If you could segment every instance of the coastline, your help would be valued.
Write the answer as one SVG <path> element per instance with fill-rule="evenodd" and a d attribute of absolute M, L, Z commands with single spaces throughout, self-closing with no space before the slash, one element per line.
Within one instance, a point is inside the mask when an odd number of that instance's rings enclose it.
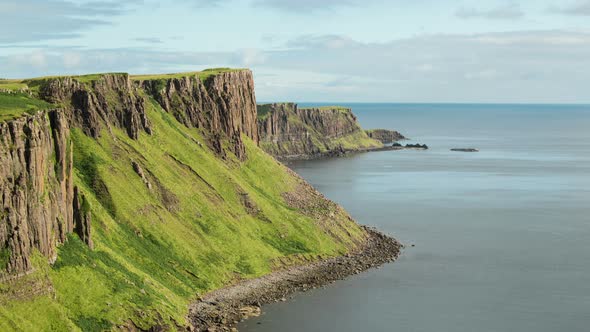
<path fill-rule="evenodd" d="M 209 293 L 191 304 L 188 317 L 193 331 L 237 331 L 236 326 L 240 321 L 260 314 L 262 305 L 280 301 L 285 301 L 287 297 L 295 293 L 310 290 L 331 283 L 396 260 L 404 246 L 393 238 L 380 232 L 375 229 L 363 226 L 368 236 L 364 245 L 355 251 L 344 255 L 314 262 L 308 264 L 289 267 L 255 279 L 246 280 L 238 283 Z"/>
<path fill-rule="evenodd" d="M 284 162 L 321 159 L 341 157 L 362 153 L 374 152 L 389 151 L 394 151 L 412 149 L 417 149 L 412 147 L 398 146 L 388 145 L 383 147 L 347 150 L 342 149 L 340 150 L 332 150 L 325 152 L 314 154 L 307 154 L 289 155 L 281 156 L 273 155 L 274 158 L 280 161 Z"/>

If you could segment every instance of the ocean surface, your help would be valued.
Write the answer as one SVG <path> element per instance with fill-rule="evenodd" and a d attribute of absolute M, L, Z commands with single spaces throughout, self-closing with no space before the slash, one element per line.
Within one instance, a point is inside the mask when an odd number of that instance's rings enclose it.
<path fill-rule="evenodd" d="M 528 105 L 349 104 L 364 128 L 387 128 L 399 130 L 414 142 L 425 143 L 431 148 L 427 151 L 390 151 L 359 154 L 343 158 L 292 163 L 291 167 L 327 196 L 344 206 L 358 222 L 377 227 L 409 245 L 397 262 L 308 293 L 298 294 L 290 301 L 265 306 L 263 315 L 239 325 L 240 331 L 263 332 L 346 331 L 481 331 L 590 331 L 590 106 Z M 450 148 L 472 147 L 480 149 L 479 153 L 450 152 Z"/>

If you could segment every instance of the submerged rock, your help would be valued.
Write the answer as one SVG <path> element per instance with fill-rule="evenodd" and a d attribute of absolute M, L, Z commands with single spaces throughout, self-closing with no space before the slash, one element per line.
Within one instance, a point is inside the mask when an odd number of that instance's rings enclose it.
<path fill-rule="evenodd" d="M 424 150 L 428 149 L 428 146 L 425 144 L 406 144 L 405 148 L 414 149 L 424 149 Z"/>
<path fill-rule="evenodd" d="M 449 150 L 451 151 L 458 152 L 479 152 L 479 150 L 475 148 L 453 148 Z"/>

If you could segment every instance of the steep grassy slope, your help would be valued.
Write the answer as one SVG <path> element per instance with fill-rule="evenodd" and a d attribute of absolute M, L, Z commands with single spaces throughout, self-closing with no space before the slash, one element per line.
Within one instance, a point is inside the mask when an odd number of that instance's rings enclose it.
<path fill-rule="evenodd" d="M 351 249 L 364 238 L 365 234 L 340 207 L 310 189 L 302 180 L 261 150 L 250 138 L 242 135 L 248 159 L 242 161 L 229 151 L 223 160 L 205 144 L 209 133 L 202 128 L 189 128 L 179 122 L 154 100 L 144 95 L 146 112 L 152 134 L 141 131 L 135 140 L 120 127 L 103 128 L 98 137 L 87 136 L 80 128 L 72 128 L 74 183 L 85 196 L 83 207 L 92 215 L 92 250 L 74 234 L 58 250 L 57 260 L 51 265 L 40 253 L 33 256 L 34 269 L 24 276 L 0 281 L 0 331 L 20 330 L 29 331 L 94 331 L 136 326 L 144 330 L 157 325 L 174 329 L 187 324 L 185 319 L 189 302 L 199 295 L 239 279 L 260 276 L 282 265 L 341 254 Z"/>
<path fill-rule="evenodd" d="M 265 151 L 274 156 L 285 159 L 296 158 L 308 158 L 319 157 L 330 154 L 338 154 L 346 152 L 379 148 L 384 145 L 379 141 L 372 139 L 362 130 L 350 108 L 338 106 L 328 106 L 304 108 L 299 108 L 297 104 L 291 103 L 276 103 L 272 104 L 258 105 L 258 122 L 260 145 Z"/>

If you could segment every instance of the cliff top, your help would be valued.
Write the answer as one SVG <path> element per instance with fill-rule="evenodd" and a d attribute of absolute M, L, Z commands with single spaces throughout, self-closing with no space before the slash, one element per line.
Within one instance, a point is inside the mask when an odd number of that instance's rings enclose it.
<path fill-rule="evenodd" d="M 83 84 L 89 84 L 98 80 L 106 76 L 121 76 L 139 81 L 150 80 L 157 80 L 195 76 L 204 81 L 210 77 L 229 72 L 236 72 L 248 69 L 216 68 L 212 68 L 201 71 L 179 73 L 140 75 L 130 75 L 126 73 L 100 73 L 80 75 L 46 76 L 42 77 L 22 79 L 0 79 L 0 122 L 14 119 L 19 117 L 26 113 L 30 114 L 37 111 L 55 108 L 57 106 L 43 100 L 39 95 L 40 88 L 55 79 L 72 78 Z"/>
<path fill-rule="evenodd" d="M 90 83 L 97 80 L 106 75 L 119 75 L 128 76 L 133 80 L 148 80 L 163 79 L 178 78 L 190 76 L 198 76 L 202 81 L 212 76 L 228 72 L 234 72 L 248 70 L 240 68 L 212 68 L 201 71 L 176 73 L 160 74 L 131 75 L 127 73 L 118 72 L 106 73 L 98 73 L 82 75 L 68 75 L 50 76 L 22 79 L 0 79 L 0 91 L 5 90 L 10 91 L 37 90 L 40 85 L 49 80 L 53 79 L 69 77 L 73 78 L 82 83 Z"/>
<path fill-rule="evenodd" d="M 285 109 L 294 110 L 296 106 L 296 104 L 291 102 L 282 102 L 284 103 L 280 103 L 258 104 L 257 107 L 257 116 L 259 119 L 263 119 L 267 117 L 268 115 L 274 111 L 274 110 L 283 108 Z"/>
<path fill-rule="evenodd" d="M 228 72 L 234 72 L 243 71 L 249 69 L 237 68 L 213 68 L 209 69 L 206 69 L 202 71 L 186 72 L 179 73 L 159 74 L 132 75 L 131 76 L 131 80 L 157 80 L 162 79 L 181 78 L 191 76 L 197 76 L 202 81 L 203 81 L 212 76 Z"/>
<path fill-rule="evenodd" d="M 45 110 L 55 107 L 51 104 L 22 93 L 4 93 L 0 92 L 0 122 L 2 122 L 19 117 L 26 113 L 33 113 L 40 110 Z"/>
<path fill-rule="evenodd" d="M 317 110 L 321 112 L 324 111 L 338 111 L 342 113 L 351 113 L 352 109 L 348 107 L 334 105 L 326 106 L 318 106 L 298 107 L 296 103 L 290 102 L 282 102 L 278 103 L 274 103 L 262 104 L 257 105 L 257 115 L 259 119 L 264 119 L 271 113 L 276 110 L 281 109 L 286 109 L 292 111 L 296 109 L 303 110 Z"/>
<path fill-rule="evenodd" d="M 347 107 L 334 105 L 329 105 L 331 106 L 318 106 L 302 107 L 298 108 L 301 109 L 314 109 L 322 111 L 337 110 L 347 112 L 351 111 L 351 108 Z"/>

